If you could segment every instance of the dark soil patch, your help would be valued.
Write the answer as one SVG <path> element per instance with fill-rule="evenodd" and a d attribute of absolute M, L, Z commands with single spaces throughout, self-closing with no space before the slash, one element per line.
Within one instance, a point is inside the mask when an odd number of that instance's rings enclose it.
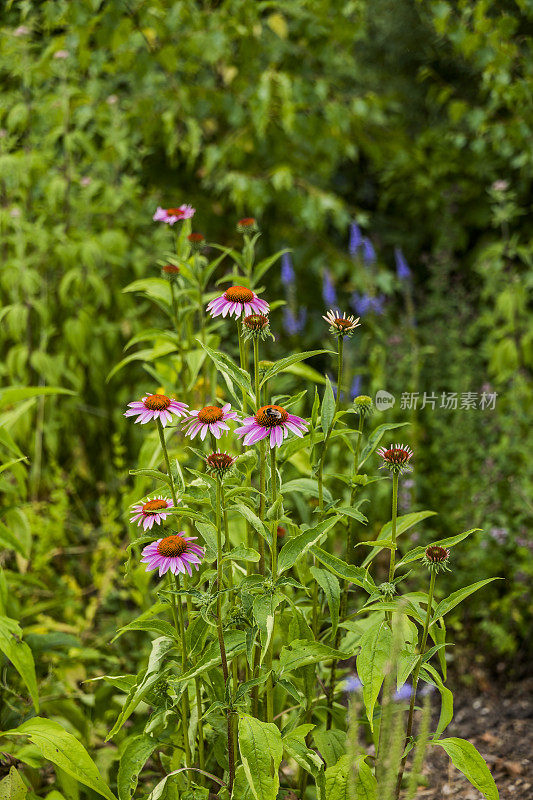
<path fill-rule="evenodd" d="M 444 736 L 449 737 L 455 736 L 471 741 L 487 762 L 500 792 L 500 800 L 533 800 L 533 676 L 504 689 L 492 683 L 482 690 L 470 691 L 460 688 L 455 692 L 455 716 Z M 482 800 L 482 796 L 451 763 L 448 757 L 441 748 L 433 747 L 428 752 L 424 773 L 427 780 L 427 787 L 420 787 L 417 797 L 421 800 Z"/>

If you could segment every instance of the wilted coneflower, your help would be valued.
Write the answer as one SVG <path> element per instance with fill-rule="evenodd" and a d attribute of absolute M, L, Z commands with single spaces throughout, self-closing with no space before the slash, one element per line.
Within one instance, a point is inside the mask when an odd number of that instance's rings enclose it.
<path fill-rule="evenodd" d="M 175 535 L 171 535 L 160 539 L 146 546 L 142 551 L 141 563 L 147 564 L 146 571 L 158 569 L 160 577 L 169 571 L 175 575 L 186 572 L 191 576 L 193 566 L 197 571 L 204 555 L 204 548 L 192 543 L 198 538 L 186 536 L 184 530 Z"/>
<path fill-rule="evenodd" d="M 270 330 L 268 316 L 263 314 L 252 314 L 245 317 L 242 321 L 242 328 L 244 337 L 246 340 L 251 339 L 265 339 L 270 336 L 274 339 L 274 337 Z"/>
<path fill-rule="evenodd" d="M 260 408 L 254 416 L 243 419 L 244 425 L 235 430 L 236 435 L 243 440 L 244 445 L 252 445 L 265 438 L 270 437 L 270 447 L 280 446 L 290 431 L 302 438 L 309 424 L 304 419 L 290 414 L 282 407 L 275 405 L 267 405 Z"/>
<path fill-rule="evenodd" d="M 210 473 L 214 475 L 221 480 L 230 473 L 237 459 L 229 454 L 224 452 L 216 451 L 208 455 L 205 459 L 207 467 Z"/>
<path fill-rule="evenodd" d="M 125 417 L 137 416 L 136 423 L 145 424 L 152 420 L 159 420 L 164 428 L 167 423 L 172 421 L 173 415 L 180 417 L 186 416 L 188 407 L 187 404 L 182 403 L 161 394 L 153 394 L 144 397 L 139 401 L 132 402 L 128 404 L 128 409 L 124 414 Z"/>
<path fill-rule="evenodd" d="M 331 333 L 337 336 L 352 336 L 356 328 L 360 326 L 359 319 L 352 316 L 347 316 L 344 312 L 341 318 L 340 313 L 331 309 L 323 317 L 324 320 L 329 323 Z"/>
<path fill-rule="evenodd" d="M 380 468 L 387 468 L 394 473 L 400 474 L 411 469 L 409 462 L 413 455 L 412 448 L 402 444 L 391 444 L 389 448 L 381 447 L 376 453 L 383 459 L 383 463 Z"/>
<path fill-rule="evenodd" d="M 184 422 L 182 429 L 189 438 L 193 439 L 199 432 L 203 441 L 209 432 L 217 439 L 221 438 L 222 433 L 229 430 L 226 420 L 233 420 L 241 422 L 236 412 L 231 411 L 231 404 L 226 404 L 221 408 L 211 405 L 198 410 L 190 411 Z"/>
<path fill-rule="evenodd" d="M 135 515 L 130 518 L 130 523 L 137 522 L 138 526 L 142 526 L 144 530 L 151 529 L 154 524 L 159 524 L 167 518 L 168 514 L 166 513 L 168 509 L 174 506 L 173 500 L 162 496 L 158 496 L 150 499 L 143 503 L 138 503 L 132 506 L 132 511 Z"/>
<path fill-rule="evenodd" d="M 174 207 L 165 209 L 161 207 L 157 207 L 156 211 L 153 216 L 153 221 L 161 221 L 172 226 L 179 221 L 189 219 L 193 217 L 195 213 L 195 209 L 191 206 L 183 203 L 180 207 Z"/>
<path fill-rule="evenodd" d="M 449 560 L 450 550 L 438 545 L 431 545 L 426 548 L 423 559 L 424 563 L 431 572 L 450 571 L 448 566 Z"/>
<path fill-rule="evenodd" d="M 227 289 L 224 294 L 213 300 L 207 305 L 207 309 L 213 318 L 220 315 L 224 317 L 229 316 L 239 317 L 243 315 L 259 314 L 263 315 L 269 313 L 269 304 L 265 301 L 259 298 L 257 294 L 247 287 L 241 286 L 232 286 Z"/>
<path fill-rule="evenodd" d="M 247 217 L 239 220 L 237 224 L 237 231 L 241 233 L 252 233 L 258 231 L 258 227 L 256 219 L 252 217 Z"/>

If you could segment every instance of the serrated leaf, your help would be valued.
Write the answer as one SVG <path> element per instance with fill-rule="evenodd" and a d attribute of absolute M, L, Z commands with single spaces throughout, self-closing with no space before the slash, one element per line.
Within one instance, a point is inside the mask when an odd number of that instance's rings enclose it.
<path fill-rule="evenodd" d="M 280 667 L 281 671 L 289 672 L 296 669 L 323 661 L 340 660 L 344 660 L 351 657 L 352 653 L 337 650 L 317 641 L 301 640 L 296 639 L 287 646 L 283 646 L 280 656 Z"/>
<path fill-rule="evenodd" d="M 316 546 L 312 546 L 310 551 L 321 563 L 337 576 L 368 590 L 375 587 L 375 585 L 372 579 L 363 568 L 348 564 L 339 558 Z"/>
<path fill-rule="evenodd" d="M 450 548 L 462 541 L 472 534 L 481 530 L 480 528 L 475 528 L 454 536 L 439 540 L 431 543 L 432 546 L 439 546 L 447 548 Z M 398 561 L 396 566 L 398 567 L 406 563 L 421 559 L 425 555 L 426 546 L 419 546 L 408 552 Z"/>
<path fill-rule="evenodd" d="M 331 383 L 328 377 L 326 375 L 326 385 L 321 406 L 321 428 L 326 435 L 331 429 L 335 412 L 335 399 Z"/>
<path fill-rule="evenodd" d="M 502 579 L 494 577 L 476 582 L 466 587 L 464 587 L 454 592 L 438 604 L 434 612 L 432 622 L 435 622 L 439 618 L 444 616 L 459 604 L 466 598 L 484 586 L 495 580 Z"/>
<path fill-rule="evenodd" d="M 325 770 L 325 797 L 329 800 L 349 800 L 348 777 L 350 764 L 348 755 L 343 755 L 335 765 Z"/>
<path fill-rule="evenodd" d="M 260 388 L 268 381 L 277 374 L 297 363 L 317 355 L 322 355 L 331 352 L 326 350 L 314 350 L 299 353 L 295 353 L 274 363 L 265 374 L 260 383 Z"/>
<path fill-rule="evenodd" d="M 436 512 L 425 510 L 418 512 L 414 512 L 397 517 L 396 526 L 396 539 L 412 527 L 427 518 L 436 514 Z M 392 522 L 388 521 L 381 529 L 375 541 L 376 545 L 376 549 L 366 557 L 362 564 L 365 568 L 377 556 L 380 550 L 377 546 L 382 540 L 385 546 L 387 541 L 390 542 L 392 527 Z"/>
<path fill-rule="evenodd" d="M 290 539 L 281 549 L 278 559 L 278 574 L 281 574 L 292 567 L 309 549 L 312 546 L 334 526 L 337 521 L 336 517 L 323 521 Z"/>

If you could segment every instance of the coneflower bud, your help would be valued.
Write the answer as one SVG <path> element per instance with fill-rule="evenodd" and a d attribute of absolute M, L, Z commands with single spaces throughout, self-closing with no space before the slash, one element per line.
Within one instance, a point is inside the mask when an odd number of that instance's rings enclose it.
<path fill-rule="evenodd" d="M 396 588 L 394 583 L 388 582 L 384 582 L 379 585 L 378 588 L 381 593 L 385 599 L 389 600 L 393 598 L 396 593 Z"/>
<path fill-rule="evenodd" d="M 428 569 L 433 572 L 450 571 L 448 566 L 449 560 L 450 550 L 438 545 L 431 545 L 426 548 L 423 560 Z"/>
<path fill-rule="evenodd" d="M 171 264 L 167 264 L 162 267 L 161 270 L 162 277 L 167 279 L 170 281 L 176 281 L 180 273 L 180 269 L 178 266 Z"/>
<path fill-rule="evenodd" d="M 237 232 L 247 234 L 256 232 L 259 230 L 256 219 L 252 217 L 244 218 L 239 220 L 237 224 Z"/>
<path fill-rule="evenodd" d="M 270 335 L 274 340 L 274 337 L 270 330 L 269 323 L 269 319 L 267 315 L 259 314 L 255 313 L 247 316 L 242 321 L 242 328 L 245 339 L 265 339 Z"/>
<path fill-rule="evenodd" d="M 205 237 L 201 233 L 197 233 L 193 232 L 186 237 L 190 245 L 192 250 L 196 252 L 200 252 L 204 248 L 205 244 Z"/>
<path fill-rule="evenodd" d="M 278 540 L 283 539 L 286 535 L 286 529 L 282 526 L 277 526 L 277 536 Z"/>
<path fill-rule="evenodd" d="M 206 457 L 206 462 L 209 472 L 217 477 L 221 480 L 231 471 L 237 459 L 226 453 L 216 451 Z"/>
<path fill-rule="evenodd" d="M 263 378 L 274 364 L 274 362 L 267 360 L 260 360 L 258 364 L 259 373 L 261 378 Z"/>
<path fill-rule="evenodd" d="M 363 395 L 360 395 L 353 399 L 354 408 L 356 413 L 363 418 L 372 414 L 374 409 L 373 404 L 371 397 Z"/>

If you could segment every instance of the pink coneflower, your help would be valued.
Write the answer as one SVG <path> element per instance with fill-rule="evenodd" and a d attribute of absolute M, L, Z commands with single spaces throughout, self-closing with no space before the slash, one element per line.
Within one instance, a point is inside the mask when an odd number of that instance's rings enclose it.
<path fill-rule="evenodd" d="M 232 286 L 226 290 L 224 294 L 213 300 L 206 306 L 212 317 L 221 316 L 226 317 L 227 315 L 239 317 L 244 314 L 248 316 L 253 313 L 260 314 L 267 314 L 269 311 L 269 304 L 265 301 L 259 298 L 257 294 L 247 287 L 241 286 Z"/>
<path fill-rule="evenodd" d="M 146 571 L 158 569 L 160 578 L 169 570 L 175 575 L 187 572 L 191 577 L 193 565 L 197 571 L 205 552 L 202 547 L 192 543 L 197 537 L 187 537 L 183 530 L 179 534 L 166 537 L 158 540 L 146 546 L 142 552 L 141 563 L 147 563 Z"/>
<path fill-rule="evenodd" d="M 151 529 L 154 524 L 159 524 L 166 519 L 168 515 L 165 511 L 174 506 L 173 500 L 160 496 L 148 499 L 145 503 L 138 503 L 132 506 L 132 511 L 134 515 L 130 518 L 130 522 L 138 522 L 138 527 L 142 526 L 144 530 Z"/>
<path fill-rule="evenodd" d="M 185 220 L 193 217 L 195 213 L 195 209 L 191 206 L 183 203 L 180 207 L 174 207 L 165 209 L 161 207 L 157 207 L 156 211 L 153 217 L 153 221 L 161 221 L 167 223 L 172 226 L 178 221 Z"/>
<path fill-rule="evenodd" d="M 391 444 L 389 448 L 381 447 L 376 453 L 383 459 L 383 463 L 380 468 L 387 468 L 393 472 L 400 473 L 410 470 L 409 462 L 413 455 L 412 448 L 402 444 Z"/>
<path fill-rule="evenodd" d="M 212 433 L 215 438 L 219 439 L 224 431 L 230 430 L 226 422 L 228 419 L 240 421 L 236 412 L 231 411 L 231 404 L 226 404 L 221 408 L 214 406 L 207 406 L 199 410 L 190 411 L 184 422 L 183 427 L 184 432 L 192 439 L 199 433 L 202 440 L 205 440 L 207 434 Z"/>
<path fill-rule="evenodd" d="M 123 416 L 137 416 L 136 423 L 145 424 L 152 420 L 160 420 L 163 427 L 172 420 L 173 415 L 180 417 L 186 416 L 188 408 L 186 404 L 179 402 L 164 395 L 158 394 L 154 394 L 143 397 L 140 401 L 132 402 L 128 404 L 128 409 Z"/>
<path fill-rule="evenodd" d="M 301 438 L 309 425 L 304 419 L 290 414 L 282 407 L 275 405 L 267 405 L 260 408 L 254 416 L 245 418 L 243 427 L 238 428 L 234 431 L 238 437 L 243 439 L 244 445 L 252 445 L 270 435 L 270 447 L 280 446 L 290 430 Z"/>

